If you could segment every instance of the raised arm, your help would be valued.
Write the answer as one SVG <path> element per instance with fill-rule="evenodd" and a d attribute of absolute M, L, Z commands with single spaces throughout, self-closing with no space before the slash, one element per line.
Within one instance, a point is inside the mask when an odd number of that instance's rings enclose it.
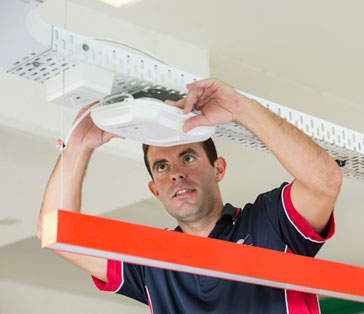
<path fill-rule="evenodd" d="M 318 234 L 324 230 L 330 217 L 341 186 L 342 178 L 341 170 L 333 159 L 307 136 L 295 127 L 271 112 L 254 100 L 244 96 L 231 87 L 215 79 L 207 79 L 188 85 L 189 92 L 186 98 L 177 103 L 169 102 L 171 104 L 184 108 L 184 112 L 187 113 L 194 109 L 201 110 L 202 114 L 186 121 L 184 128 L 186 132 L 199 125 L 213 125 L 227 123 L 233 121 L 251 130 L 273 153 L 284 167 L 295 179 L 291 191 L 291 197 L 294 207 Z"/>
<path fill-rule="evenodd" d="M 38 238 L 41 239 L 42 235 L 43 218 L 44 214 L 50 211 L 58 209 L 60 205 L 61 186 L 60 182 L 61 170 L 63 174 L 62 195 L 62 199 L 63 209 L 73 211 L 79 212 L 81 207 L 81 192 L 83 179 L 92 153 L 95 148 L 109 141 L 114 135 L 103 131 L 96 127 L 88 115 L 77 127 L 74 132 L 65 151 L 63 153 L 63 161 L 59 158 L 49 180 L 44 197 L 39 216 L 37 234 Z M 54 251 L 60 256 L 69 261 L 101 280 L 106 281 L 106 277 L 107 261 L 101 258 L 85 256 L 66 252 Z M 76 118 L 77 119 L 88 107 L 81 110 Z"/>

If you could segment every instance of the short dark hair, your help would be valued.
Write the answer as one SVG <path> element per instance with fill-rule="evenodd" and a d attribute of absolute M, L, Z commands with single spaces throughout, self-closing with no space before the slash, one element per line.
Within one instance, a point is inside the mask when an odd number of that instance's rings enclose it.
<path fill-rule="evenodd" d="M 204 150 L 205 151 L 209 161 L 212 166 L 214 167 L 214 163 L 217 159 L 217 153 L 215 145 L 211 137 L 201 143 Z M 148 160 L 147 155 L 149 148 L 150 145 L 144 144 L 143 143 L 143 147 L 144 159 L 145 165 L 148 171 L 153 180 L 152 171 L 151 173 L 150 165 Z"/>

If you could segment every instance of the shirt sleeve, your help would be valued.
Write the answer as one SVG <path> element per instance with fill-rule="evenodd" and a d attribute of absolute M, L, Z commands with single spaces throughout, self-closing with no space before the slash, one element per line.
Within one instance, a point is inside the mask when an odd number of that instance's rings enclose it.
<path fill-rule="evenodd" d="M 291 198 L 291 188 L 292 184 L 283 183 L 280 188 L 271 191 L 263 195 L 262 199 L 265 212 L 273 227 L 291 252 L 297 254 L 314 257 L 327 239 L 331 238 L 334 233 L 335 229 L 334 215 L 332 214 L 323 234 L 319 235 L 312 228 L 298 212 L 294 207 Z"/>
<path fill-rule="evenodd" d="M 94 283 L 99 290 L 103 291 L 107 291 L 127 296 L 144 303 L 148 305 L 148 298 L 145 289 L 143 270 L 143 266 L 121 262 L 121 261 L 108 260 L 107 267 L 107 282 L 104 282 L 92 276 Z"/>

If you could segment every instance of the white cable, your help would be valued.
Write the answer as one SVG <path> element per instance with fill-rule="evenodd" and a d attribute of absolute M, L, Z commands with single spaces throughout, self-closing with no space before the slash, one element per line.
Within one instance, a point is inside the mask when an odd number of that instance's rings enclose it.
<path fill-rule="evenodd" d="M 61 152 L 62 153 L 66 148 L 71 137 L 73 132 L 78 125 L 94 108 L 108 104 L 111 104 L 117 102 L 120 98 L 121 97 L 125 97 L 124 102 L 126 102 L 134 99 L 132 95 L 127 93 L 122 92 L 122 93 L 110 95 L 105 97 L 101 100 L 86 110 L 75 122 L 72 126 L 68 133 L 65 141 L 63 143 L 63 141 L 59 139 L 57 143 L 57 147 Z M 73 101 L 71 97 L 71 101 L 73 105 Z"/>
<path fill-rule="evenodd" d="M 59 145 L 59 149 L 61 152 L 66 149 L 68 143 L 73 132 L 78 125 L 91 111 L 93 109 L 99 106 L 100 106 L 100 101 L 85 111 L 75 122 L 72 126 L 68 133 L 65 141 Z"/>
<path fill-rule="evenodd" d="M 62 209 L 63 209 L 63 172 L 64 168 L 63 167 L 64 165 L 63 150 L 61 150 L 60 159 L 60 201 L 59 208 Z M 64 128 L 63 129 L 64 121 L 64 108 L 60 108 L 61 110 L 61 136 L 63 136 Z M 64 80 L 64 70 L 63 72 L 63 82 Z M 63 84 L 63 91 L 64 89 L 64 82 Z"/>
<path fill-rule="evenodd" d="M 63 150 L 61 150 L 61 154 L 60 159 L 61 157 L 60 164 L 60 201 L 59 208 L 63 210 L 63 179 L 64 165 Z M 67 29 L 67 1 L 69 0 L 65 0 L 64 3 L 64 28 Z M 63 136 L 64 128 L 64 111 L 62 107 L 61 116 L 61 133 Z M 65 72 L 63 69 L 62 74 L 62 89 L 64 95 L 65 87 Z M 59 146 L 62 147 L 63 145 Z"/>
<path fill-rule="evenodd" d="M 116 40 L 105 38 L 94 38 L 95 40 L 108 42 L 116 44 L 129 48 L 138 52 L 159 62 L 163 64 L 168 65 L 167 63 L 157 57 L 156 57 L 150 53 L 148 53 L 144 51 L 127 44 L 121 42 Z"/>

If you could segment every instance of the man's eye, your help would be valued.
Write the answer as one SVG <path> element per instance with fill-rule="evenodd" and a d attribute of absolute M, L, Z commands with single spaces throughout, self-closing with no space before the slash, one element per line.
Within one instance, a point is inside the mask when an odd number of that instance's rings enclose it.
<path fill-rule="evenodd" d="M 184 157 L 184 161 L 187 163 L 190 163 L 196 159 L 192 156 L 190 155 L 188 155 Z"/>
<path fill-rule="evenodd" d="M 163 172 L 167 169 L 167 165 L 165 164 L 159 164 L 157 167 L 157 171 L 159 172 Z"/>

